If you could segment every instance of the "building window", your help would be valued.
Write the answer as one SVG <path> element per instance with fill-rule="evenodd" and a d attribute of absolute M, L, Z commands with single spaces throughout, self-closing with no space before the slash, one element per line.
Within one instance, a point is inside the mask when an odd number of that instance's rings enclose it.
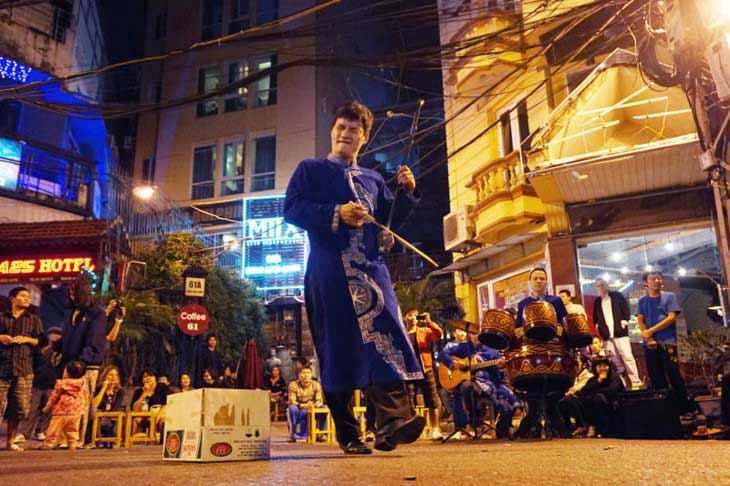
<path fill-rule="evenodd" d="M 242 86 L 236 90 L 233 94 L 226 96 L 225 103 L 225 112 L 240 111 L 245 110 L 248 106 L 248 86 Z M 232 84 L 245 78 L 248 76 L 248 64 L 244 61 L 232 63 L 228 66 L 228 84 Z"/>
<path fill-rule="evenodd" d="M 263 78 L 256 82 L 255 93 L 255 107 L 267 106 L 276 104 L 277 78 L 276 74 L 272 74 Z M 272 54 L 256 58 L 252 63 L 252 68 L 255 72 L 270 68 L 276 65 L 277 61 L 277 56 Z"/>
<path fill-rule="evenodd" d="M 528 114 L 526 100 L 523 99 L 513 107 L 505 111 L 499 115 L 499 136 L 500 156 L 504 157 L 515 150 L 528 149 L 530 146 L 523 146 L 523 141 L 525 141 L 529 135 L 529 129 Z"/>
<path fill-rule="evenodd" d="M 244 193 L 245 150 L 245 142 L 239 142 L 225 143 L 223 147 L 223 166 L 221 188 L 221 196 Z"/>
<path fill-rule="evenodd" d="M 253 168 L 251 178 L 251 192 L 274 189 L 275 183 L 276 138 L 273 136 L 258 138 L 254 141 Z"/>
<path fill-rule="evenodd" d="M 219 89 L 222 79 L 222 74 L 220 66 L 212 66 L 199 69 L 198 90 L 198 94 L 205 94 L 213 92 Z M 214 99 L 207 99 L 197 104 L 197 116 L 201 117 L 218 114 L 218 101 Z"/>
<path fill-rule="evenodd" d="M 210 198 L 214 196 L 214 174 L 216 159 L 216 145 L 210 145 L 209 146 L 195 147 L 194 153 L 192 183 L 192 200 Z"/>
<path fill-rule="evenodd" d="M 56 7 L 54 10 L 52 27 L 51 30 L 51 37 L 59 43 L 65 43 L 66 35 L 66 31 L 71 25 L 72 11 L 65 7 Z"/>
<path fill-rule="evenodd" d="M 203 41 L 217 38 L 222 36 L 223 14 L 223 0 L 202 0 L 202 18 L 201 39 Z"/>
<path fill-rule="evenodd" d="M 271 22 L 278 18 L 278 10 L 279 6 L 278 4 L 278 0 L 257 0 L 257 24 L 263 24 Z"/>
<path fill-rule="evenodd" d="M 167 17 L 167 13 L 163 11 L 159 13 L 155 16 L 154 31 L 154 40 L 160 40 L 166 38 Z"/>
<path fill-rule="evenodd" d="M 249 28 L 249 0 L 231 0 L 231 7 L 228 33 L 231 34 L 236 33 Z"/>
<path fill-rule="evenodd" d="M 142 174 L 142 178 L 145 182 L 149 184 L 153 184 L 155 179 L 156 162 L 155 158 L 148 158 L 143 160 Z"/>

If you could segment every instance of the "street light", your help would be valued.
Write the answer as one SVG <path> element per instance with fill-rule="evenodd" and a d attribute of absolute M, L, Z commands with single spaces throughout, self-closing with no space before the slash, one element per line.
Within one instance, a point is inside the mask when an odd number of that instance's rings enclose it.
<path fill-rule="evenodd" d="M 133 193 L 136 197 L 146 201 L 151 199 L 153 195 L 154 195 L 156 191 L 156 187 L 149 185 L 141 185 L 133 187 Z"/>

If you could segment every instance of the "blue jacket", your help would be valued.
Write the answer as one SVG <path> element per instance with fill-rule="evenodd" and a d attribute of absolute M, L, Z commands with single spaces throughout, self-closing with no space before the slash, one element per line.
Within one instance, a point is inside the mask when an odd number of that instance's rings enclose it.
<path fill-rule="evenodd" d="M 64 325 L 62 338 L 53 344 L 54 350 L 62 352 L 62 365 L 74 360 L 78 360 L 89 366 L 101 366 L 107 349 L 106 334 L 106 315 L 104 310 L 100 305 L 96 304 L 87 310 L 80 310 L 74 326 L 72 322 L 75 311 L 68 317 Z"/>

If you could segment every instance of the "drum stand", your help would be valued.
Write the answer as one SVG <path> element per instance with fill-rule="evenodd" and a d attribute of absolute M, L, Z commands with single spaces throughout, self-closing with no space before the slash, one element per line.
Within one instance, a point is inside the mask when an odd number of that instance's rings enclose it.
<path fill-rule="evenodd" d="M 471 416 L 471 420 L 472 432 L 468 431 L 464 426 L 455 430 L 449 435 L 442 439 L 441 443 L 446 443 L 459 433 L 463 433 L 473 440 L 481 439 L 483 435 L 492 430 L 497 430 L 490 424 L 479 424 L 479 415 L 477 409 L 477 402 L 476 393 L 473 389 L 470 394 Z M 469 324 L 467 323 L 465 330 L 467 334 L 467 340 L 469 352 L 467 359 L 470 367 L 474 361 L 475 348 L 469 337 Z M 470 382 L 474 383 L 473 378 Z"/>

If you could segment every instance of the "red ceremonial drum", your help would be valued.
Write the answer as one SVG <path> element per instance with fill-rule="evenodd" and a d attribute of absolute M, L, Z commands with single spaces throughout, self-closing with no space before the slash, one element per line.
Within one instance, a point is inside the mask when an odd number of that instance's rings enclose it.
<path fill-rule="evenodd" d="M 557 332 L 557 316 L 554 308 L 549 302 L 543 301 L 530 302 L 524 309 L 523 314 L 523 326 L 525 334 L 528 338 L 541 342 L 547 342 L 553 338 Z"/>
<path fill-rule="evenodd" d="M 577 366 L 573 354 L 561 337 L 557 336 L 546 343 L 537 343 L 524 337 L 518 340 L 518 346 L 513 357 L 507 360 L 506 368 L 508 376 L 513 387 L 518 390 L 528 393 L 563 392 L 573 384 Z"/>
<path fill-rule="evenodd" d="M 590 345 L 592 341 L 592 335 L 590 327 L 586 318 L 583 314 L 575 313 L 569 313 L 565 320 L 565 328 L 569 345 L 578 348 Z"/>
<path fill-rule="evenodd" d="M 491 348 L 501 351 L 508 349 L 514 337 L 515 327 L 515 319 L 512 313 L 503 310 L 495 309 L 491 309 L 484 312 L 483 318 L 480 327 L 479 341 L 483 344 Z"/>

